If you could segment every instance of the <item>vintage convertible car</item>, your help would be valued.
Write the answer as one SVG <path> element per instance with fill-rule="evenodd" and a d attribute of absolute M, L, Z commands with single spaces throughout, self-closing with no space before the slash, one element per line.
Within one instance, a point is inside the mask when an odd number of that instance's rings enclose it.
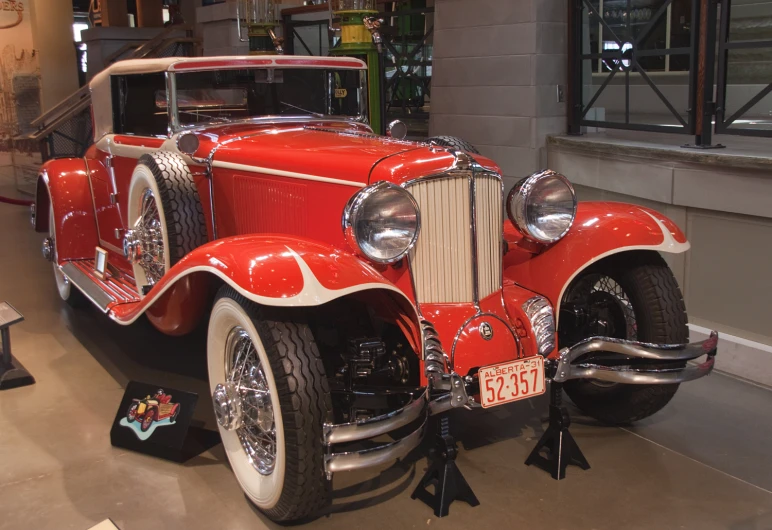
<path fill-rule="evenodd" d="M 429 416 L 457 408 L 489 407 L 542 394 L 548 381 L 561 384 L 579 408 L 605 423 L 629 423 L 657 412 L 674 396 L 679 384 L 711 372 L 717 341 L 689 344 L 685 306 L 675 278 L 659 253 L 682 253 L 690 247 L 677 225 L 656 211 L 629 204 L 578 202 L 567 178 L 548 169 L 532 175 L 505 191 L 498 166 L 463 142 L 442 138 L 423 143 L 375 135 L 367 124 L 367 77 L 364 63 L 353 58 L 259 57 L 135 59 L 113 65 L 90 82 L 95 140 L 83 158 L 52 159 L 41 168 L 33 220 L 36 230 L 48 233 L 42 252 L 52 263 L 60 298 L 75 306 L 88 299 L 118 324 L 129 325 L 144 314 L 161 332 L 181 336 L 208 318 L 207 351 L 211 394 L 222 439 L 235 476 L 250 499 L 273 520 L 295 520 L 318 511 L 328 502 L 332 473 L 382 464 L 404 456 L 421 442 Z M 372 445 L 388 433 L 392 441 Z M 703 364 L 686 364 L 706 354 Z"/>
<path fill-rule="evenodd" d="M 163 389 L 159 389 L 152 397 L 149 395 L 142 399 L 133 399 L 126 412 L 126 418 L 128 422 L 139 421 L 142 432 L 146 432 L 155 421 L 161 421 L 168 418 L 171 423 L 175 422 L 180 410 L 180 403 L 171 403 L 172 396 L 165 393 Z"/>

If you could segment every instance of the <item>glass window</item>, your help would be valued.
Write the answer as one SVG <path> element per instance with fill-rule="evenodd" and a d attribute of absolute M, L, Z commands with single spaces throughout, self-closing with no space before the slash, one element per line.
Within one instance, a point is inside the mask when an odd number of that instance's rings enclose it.
<path fill-rule="evenodd" d="M 166 109 L 166 92 L 165 75 L 162 71 L 158 73 L 117 76 L 112 76 L 111 80 L 113 99 L 113 131 L 118 134 L 131 134 L 143 136 L 166 136 L 168 128 L 168 117 Z M 159 104 L 159 99 L 163 100 L 163 104 Z"/>
<path fill-rule="evenodd" d="M 307 69 L 242 69 L 206 71 L 175 74 L 178 116 L 180 125 L 190 125 L 263 116 L 294 115 L 363 117 L 365 97 L 365 87 L 358 70 Z M 155 98 L 160 102 L 165 98 Z"/>

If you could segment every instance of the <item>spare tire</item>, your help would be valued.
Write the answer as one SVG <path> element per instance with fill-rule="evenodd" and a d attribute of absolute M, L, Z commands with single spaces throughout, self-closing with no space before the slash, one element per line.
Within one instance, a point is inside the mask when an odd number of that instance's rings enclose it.
<path fill-rule="evenodd" d="M 181 157 L 174 153 L 160 151 L 142 156 L 134 170 L 129 190 L 128 209 L 128 222 L 129 230 L 124 241 L 124 252 L 131 262 L 138 290 L 142 297 L 145 293 L 144 287 L 154 285 L 176 263 L 188 253 L 206 242 L 208 238 L 203 210 L 195 183 L 187 165 Z"/>
<path fill-rule="evenodd" d="M 450 136 L 435 136 L 429 138 L 427 142 L 446 147 L 450 147 L 454 149 L 474 154 L 481 154 L 473 145 L 466 141 L 456 137 Z"/>

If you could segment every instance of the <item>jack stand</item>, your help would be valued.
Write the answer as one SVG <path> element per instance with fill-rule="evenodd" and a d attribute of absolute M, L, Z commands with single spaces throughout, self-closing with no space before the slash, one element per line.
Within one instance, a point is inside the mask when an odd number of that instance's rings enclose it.
<path fill-rule="evenodd" d="M 443 517 L 449 514 L 449 505 L 456 500 L 462 500 L 474 507 L 480 504 L 472 490 L 456 465 L 457 448 L 454 439 L 449 432 L 449 419 L 446 415 L 439 419 L 440 429 L 436 439 L 437 445 L 430 455 L 431 464 L 410 498 L 418 499 L 434 509 L 435 516 Z M 434 494 L 429 493 L 427 488 L 434 485 Z"/>
<path fill-rule="evenodd" d="M 577 466 L 584 470 L 588 470 L 590 466 L 568 429 L 570 425 L 570 418 L 566 409 L 562 404 L 562 383 L 550 382 L 549 426 L 525 462 L 526 465 L 534 465 L 550 473 L 554 479 L 559 480 L 565 477 L 565 470 L 569 464 Z M 543 449 L 547 450 L 548 456 L 540 454 Z"/>

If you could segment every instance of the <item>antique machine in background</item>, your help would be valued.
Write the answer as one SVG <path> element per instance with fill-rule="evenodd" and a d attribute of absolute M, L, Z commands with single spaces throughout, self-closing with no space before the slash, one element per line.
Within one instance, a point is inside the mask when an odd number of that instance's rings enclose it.
<path fill-rule="evenodd" d="M 375 0 L 328 0 L 329 14 L 329 30 L 340 37 L 340 45 L 330 49 L 330 54 L 336 56 L 350 56 L 363 60 L 368 66 L 368 98 L 370 110 L 370 124 L 374 131 L 383 133 L 382 104 L 382 84 L 381 63 L 382 39 L 380 31 L 383 20 L 378 17 L 379 14 Z M 334 27 L 333 22 L 337 17 L 340 27 Z"/>
<path fill-rule="evenodd" d="M 279 25 L 274 0 L 237 0 L 238 35 L 240 42 L 249 42 L 249 54 L 254 55 L 264 55 L 283 54 L 283 38 L 276 35 L 275 28 Z"/>

